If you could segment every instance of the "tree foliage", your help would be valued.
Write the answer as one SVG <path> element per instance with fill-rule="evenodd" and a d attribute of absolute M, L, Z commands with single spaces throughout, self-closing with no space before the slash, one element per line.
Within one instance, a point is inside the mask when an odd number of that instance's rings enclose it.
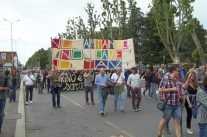
<path fill-rule="evenodd" d="M 51 52 L 49 47 L 47 50 L 44 50 L 42 47 L 41 49 L 37 51 L 30 57 L 26 63 L 25 67 L 28 68 L 32 68 L 36 66 L 37 68 L 37 66 L 41 68 L 42 69 L 46 69 L 47 65 L 51 64 L 51 60 L 52 56 L 51 58 Z"/>

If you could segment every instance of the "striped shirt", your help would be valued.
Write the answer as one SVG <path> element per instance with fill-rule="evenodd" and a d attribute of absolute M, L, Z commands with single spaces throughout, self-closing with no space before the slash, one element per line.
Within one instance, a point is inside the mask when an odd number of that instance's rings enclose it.
<path fill-rule="evenodd" d="M 168 101 L 167 104 L 170 105 L 175 106 L 180 105 L 180 103 L 179 98 L 181 89 L 182 83 L 177 80 L 170 77 L 170 75 L 165 75 L 163 79 L 161 80 L 159 88 L 170 88 L 177 87 L 177 91 L 173 92 L 175 91 L 169 92 L 162 92 L 160 95 L 160 99 L 162 100 L 166 100 L 170 95 L 171 93 L 171 96 Z"/>

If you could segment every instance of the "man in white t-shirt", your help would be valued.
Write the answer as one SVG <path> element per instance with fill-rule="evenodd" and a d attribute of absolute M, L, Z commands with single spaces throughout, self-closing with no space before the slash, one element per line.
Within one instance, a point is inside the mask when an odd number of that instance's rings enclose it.
<path fill-rule="evenodd" d="M 25 88 L 26 92 L 26 103 L 24 104 L 28 105 L 28 104 L 29 98 L 30 100 L 30 104 L 31 104 L 34 102 L 32 101 L 33 97 L 33 90 L 35 83 L 35 77 L 32 75 L 31 70 L 27 70 L 27 74 L 23 77 L 23 84 Z M 29 97 L 30 95 L 30 98 Z"/>
<path fill-rule="evenodd" d="M 114 96 L 114 110 L 117 111 L 117 104 L 118 98 L 119 96 L 120 104 L 120 111 L 123 112 L 124 112 L 124 100 L 125 90 L 124 86 L 125 82 L 125 77 L 123 73 L 122 74 L 122 70 L 119 66 L 116 70 L 116 72 L 112 74 L 111 78 L 113 81 L 114 83 L 115 81 Z"/>
<path fill-rule="evenodd" d="M 133 67 L 132 70 L 131 68 L 132 74 L 130 74 L 127 81 L 127 85 L 131 88 L 132 98 L 132 104 L 133 110 L 134 112 L 141 111 L 140 107 L 141 97 L 141 83 L 140 76 L 137 72 L 137 68 Z"/>

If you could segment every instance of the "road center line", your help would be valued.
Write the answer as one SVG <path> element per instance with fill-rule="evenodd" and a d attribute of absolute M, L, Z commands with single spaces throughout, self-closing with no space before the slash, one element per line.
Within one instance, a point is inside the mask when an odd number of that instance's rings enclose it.
<path fill-rule="evenodd" d="M 107 120 L 102 117 L 101 117 L 98 115 L 90 111 L 80 104 L 71 99 L 71 98 L 64 95 L 61 95 L 63 98 L 69 101 L 78 107 L 84 110 L 84 111 L 88 111 L 91 115 L 93 115 L 97 118 L 101 120 L 106 124 L 109 126 L 110 126 L 116 129 L 120 130 L 120 132 L 129 137 L 135 137 L 135 136 L 131 134 L 127 131 L 114 124 L 108 120 Z"/>

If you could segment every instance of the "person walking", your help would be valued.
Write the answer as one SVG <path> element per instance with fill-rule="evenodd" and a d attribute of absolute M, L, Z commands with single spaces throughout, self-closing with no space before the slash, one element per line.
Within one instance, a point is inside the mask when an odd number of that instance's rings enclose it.
<path fill-rule="evenodd" d="M 26 103 L 24 104 L 28 105 L 29 103 L 32 104 L 33 102 L 33 89 L 35 85 L 35 78 L 32 74 L 31 70 L 27 70 L 27 74 L 23 77 L 23 86 L 25 87 L 26 93 Z"/>
<path fill-rule="evenodd" d="M 126 83 L 128 79 L 128 78 L 131 73 L 131 71 L 127 69 L 127 71 L 126 69 L 124 73 L 125 79 Z M 130 98 L 131 98 L 132 95 L 130 94 L 132 94 L 130 89 L 131 89 L 129 85 L 126 84 L 127 93 L 127 97 Z"/>
<path fill-rule="evenodd" d="M 92 73 L 91 75 L 92 72 L 88 70 L 86 70 L 83 75 L 84 79 L 84 84 L 85 96 L 86 104 L 89 105 L 90 105 L 88 95 L 88 93 L 90 93 L 91 99 L 91 104 L 94 105 L 95 105 L 94 100 L 93 92 L 93 88 L 92 83 L 94 79 Z"/>
<path fill-rule="evenodd" d="M 106 102 L 107 94 L 105 90 L 106 86 L 107 88 L 106 82 L 109 78 L 107 74 L 105 72 L 104 68 L 101 68 L 99 73 L 100 74 L 96 75 L 95 80 L 95 84 L 97 87 L 98 96 L 99 102 L 99 111 L 101 116 L 104 116 L 105 114 L 105 106 Z"/>
<path fill-rule="evenodd" d="M 203 85 L 204 89 L 202 89 L 200 88 L 197 93 L 196 97 L 197 101 L 198 112 L 197 113 L 197 121 L 199 128 L 199 137 L 207 137 L 207 75 L 206 75 L 203 80 Z"/>
<path fill-rule="evenodd" d="M 0 70 L 0 134 L 2 131 L 2 126 L 4 117 L 4 113 L 6 101 L 6 91 L 7 93 L 9 89 L 9 85 L 8 80 L 6 76 L 3 76 L 3 73 L 1 69 Z"/>
<path fill-rule="evenodd" d="M 175 78 L 178 77 L 179 73 L 179 71 L 177 67 L 170 67 L 169 71 L 170 71 L 169 75 L 163 76 L 165 77 L 161 80 L 159 89 L 160 97 L 163 100 L 167 103 L 163 111 L 163 118 L 160 120 L 159 127 L 157 134 L 157 137 L 162 137 L 162 133 L 163 129 L 168 121 L 172 118 L 171 117 L 174 119 L 176 132 L 176 137 L 182 137 L 181 126 L 181 107 L 179 99 L 180 99 L 179 96 L 180 96 L 179 89 L 177 89 L 177 85 L 179 85 L 179 81 Z"/>
<path fill-rule="evenodd" d="M 114 110 L 117 111 L 117 103 L 119 97 L 120 112 L 124 112 L 124 100 L 125 90 L 124 86 L 125 82 L 125 77 L 123 73 L 122 74 L 122 70 L 119 66 L 117 69 L 116 67 L 116 72 L 112 74 L 111 78 L 115 85 L 114 90 Z"/>
<path fill-rule="evenodd" d="M 61 85 L 60 86 L 61 80 L 60 75 L 58 71 L 56 70 L 52 70 L 51 73 L 46 76 L 46 78 L 50 78 L 51 91 L 52 97 L 52 102 L 53 108 L 61 108 L 60 101 Z"/>
<path fill-rule="evenodd" d="M 150 77 L 150 81 L 151 93 L 150 91 L 151 95 L 150 96 L 155 99 L 157 99 L 157 93 L 156 93 L 158 86 L 159 82 L 159 78 L 158 69 L 157 67 L 154 67 L 153 72 L 152 72 Z"/>
<path fill-rule="evenodd" d="M 130 74 L 127 81 L 127 85 L 130 87 L 132 95 L 132 102 L 133 112 L 141 111 L 140 105 L 141 99 L 141 83 L 140 76 L 137 72 L 137 70 L 134 66 L 131 70 L 132 72 L 132 74 Z"/>
<path fill-rule="evenodd" d="M 15 102 L 16 102 L 16 95 L 17 83 L 17 79 L 15 75 L 14 75 L 10 77 L 11 82 L 12 86 L 11 84 L 11 90 L 10 88 L 11 92 L 10 97 L 10 102 L 9 100 L 10 104 L 12 101 Z"/>
<path fill-rule="evenodd" d="M 147 67 L 145 72 L 144 72 L 145 86 L 145 90 L 143 92 L 144 97 L 147 90 L 148 90 L 148 94 L 150 98 L 150 87 L 151 89 L 150 84 L 150 79 L 151 71 L 150 67 Z"/>
<path fill-rule="evenodd" d="M 185 86 L 186 92 L 185 106 L 187 114 L 186 120 L 187 128 L 187 133 L 191 135 L 192 133 L 193 135 L 193 131 L 191 129 L 192 112 L 192 108 L 194 103 L 196 103 L 196 96 L 197 92 L 198 84 L 195 73 L 194 71 L 190 71 L 192 72 L 188 72 L 186 76 L 184 81 L 186 82 L 187 80 L 187 78 L 189 78 L 189 82 L 188 85 Z"/>

